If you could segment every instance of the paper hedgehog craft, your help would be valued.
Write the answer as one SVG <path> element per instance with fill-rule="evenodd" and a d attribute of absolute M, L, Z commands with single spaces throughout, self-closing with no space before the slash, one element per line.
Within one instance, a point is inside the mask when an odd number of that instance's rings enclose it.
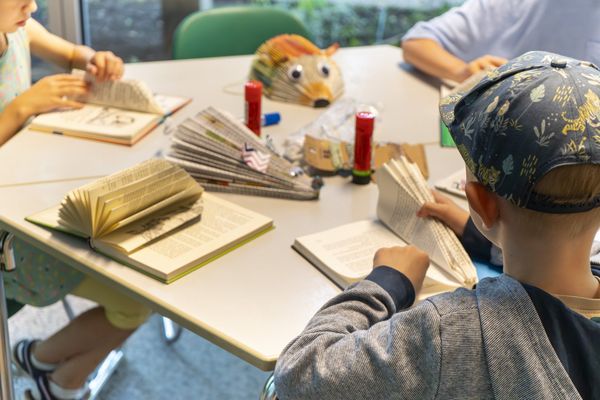
<path fill-rule="evenodd" d="M 336 51 L 339 46 L 335 44 L 324 50 L 319 49 L 316 45 L 301 36 L 285 34 L 270 39 L 260 46 L 253 61 L 250 74 L 250 79 L 261 81 L 264 88 L 264 94 L 270 99 L 316 107 L 326 107 L 343 94 L 344 86 L 340 70 L 331 57 Z"/>

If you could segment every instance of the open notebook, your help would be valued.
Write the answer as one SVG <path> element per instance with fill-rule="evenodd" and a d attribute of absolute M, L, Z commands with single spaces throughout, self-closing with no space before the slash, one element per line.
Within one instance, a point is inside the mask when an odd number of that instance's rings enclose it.
<path fill-rule="evenodd" d="M 101 179 L 69 192 L 59 205 L 26 218 L 29 222 L 87 239 L 93 249 L 117 261 L 142 271 L 159 280 L 168 283 L 205 264 L 211 260 L 269 230 L 272 226 L 272 219 L 204 192 L 202 188 L 181 168 L 165 160 L 154 159 Z"/>
<path fill-rule="evenodd" d="M 428 186 L 416 166 L 403 158 L 397 161 L 393 159 L 377 171 L 376 178 L 379 189 L 379 196 L 377 212 L 380 221 L 364 220 L 344 225 L 325 231 L 297 238 L 292 246 L 296 250 L 343 288 L 365 277 L 371 272 L 374 252 L 381 247 L 400 246 L 410 243 L 416 245 L 430 255 L 431 263 L 419 299 L 461 287 L 472 288 L 477 281 L 477 276 L 475 268 L 458 239 L 452 231 L 437 220 L 417 218 L 416 213 L 425 201 L 433 201 Z"/>
<path fill-rule="evenodd" d="M 166 116 L 170 115 L 186 105 L 192 100 L 186 98 L 160 95 L 154 95 L 145 83 L 137 80 L 128 80 L 112 81 L 99 83 L 90 78 L 85 78 L 90 82 L 91 88 L 90 95 L 83 99 L 87 104 L 81 109 L 75 110 L 63 110 L 42 114 L 34 118 L 30 125 L 30 129 L 51 133 L 97 140 L 118 144 L 133 145 L 163 121 Z"/>

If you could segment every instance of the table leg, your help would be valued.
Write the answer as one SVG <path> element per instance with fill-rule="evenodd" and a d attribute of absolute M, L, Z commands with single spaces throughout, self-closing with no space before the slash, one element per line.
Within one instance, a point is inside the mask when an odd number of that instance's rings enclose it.
<path fill-rule="evenodd" d="M 2 400 L 14 400 L 14 393 L 11 370 L 10 351 L 10 346 L 8 328 L 8 318 L 5 293 L 3 278 L 3 271 L 12 271 L 16 267 L 12 245 L 14 239 L 13 235 L 6 232 L 0 231 L 0 316 L 1 320 L 0 327 L 0 392 Z"/>

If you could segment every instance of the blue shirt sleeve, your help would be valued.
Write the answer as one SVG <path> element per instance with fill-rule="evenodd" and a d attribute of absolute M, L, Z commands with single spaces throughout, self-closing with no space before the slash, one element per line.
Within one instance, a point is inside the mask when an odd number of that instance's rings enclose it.
<path fill-rule="evenodd" d="M 496 46 L 501 38 L 505 39 L 512 35 L 512 28 L 518 18 L 518 10 L 523 9 L 525 1 L 517 5 L 514 0 L 468 0 L 462 6 L 453 8 L 444 14 L 431 20 L 417 23 L 414 27 L 409 30 L 402 40 L 417 39 L 430 39 L 435 41 L 450 53 L 467 62 L 487 54 L 492 54 L 497 56 L 506 57 L 512 56 L 509 48 L 504 51 Z M 502 43 L 511 41 L 501 40 Z"/>
<path fill-rule="evenodd" d="M 365 279 L 373 282 L 377 284 L 387 292 L 393 298 L 397 311 L 399 311 L 410 307 L 414 303 L 416 294 L 412 283 L 404 274 L 399 271 L 387 266 L 380 266 L 375 268 Z"/>

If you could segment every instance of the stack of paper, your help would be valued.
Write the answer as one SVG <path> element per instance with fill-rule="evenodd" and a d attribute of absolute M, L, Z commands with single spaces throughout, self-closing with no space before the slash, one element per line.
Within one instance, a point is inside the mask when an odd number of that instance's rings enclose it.
<path fill-rule="evenodd" d="M 296 199 L 317 199 L 319 194 L 318 188 L 314 188 L 312 179 L 303 175 L 302 171 L 280 156 L 268 146 L 266 142 L 257 136 L 234 117 L 211 107 L 186 120 L 178 127 L 173 139 L 172 146 L 167 158 L 183 168 L 208 190 L 244 194 Z"/>

